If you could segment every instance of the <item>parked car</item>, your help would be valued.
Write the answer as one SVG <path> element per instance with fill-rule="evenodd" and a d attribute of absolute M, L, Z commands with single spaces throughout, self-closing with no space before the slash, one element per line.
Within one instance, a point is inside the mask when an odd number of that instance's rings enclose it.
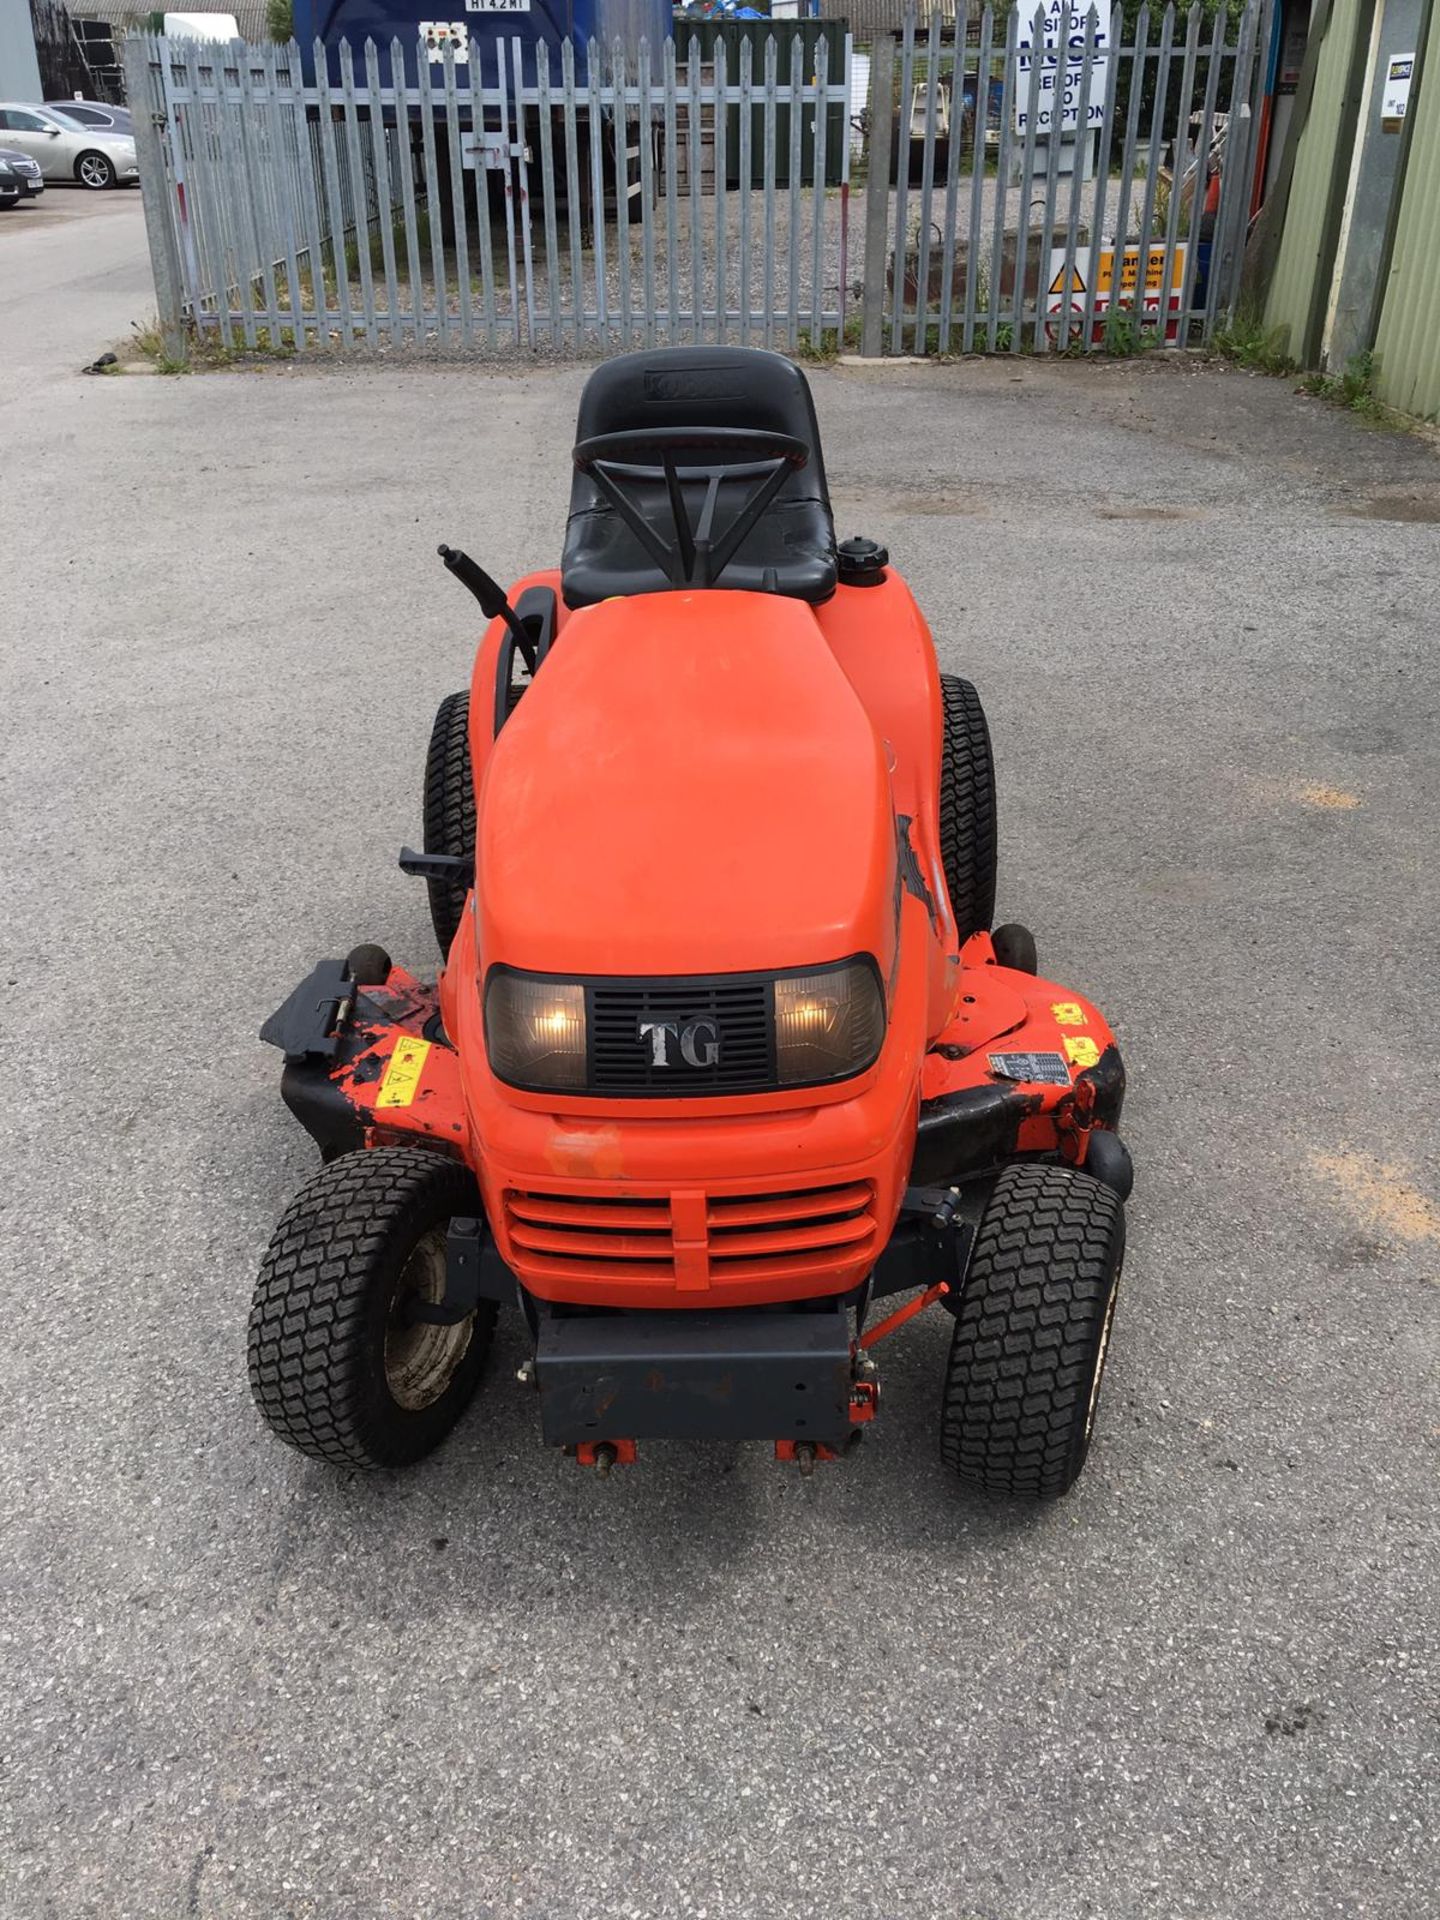
<path fill-rule="evenodd" d="M 63 98 L 46 102 L 47 109 L 62 113 L 66 118 L 97 129 L 107 129 L 128 137 L 133 137 L 133 119 L 130 109 L 123 106 L 85 100 Z"/>
<path fill-rule="evenodd" d="M 57 108 L 39 104 L 0 102 L 0 139 L 36 160 L 46 181 L 75 183 L 96 190 L 139 181 L 134 137 L 82 125 Z"/>
<path fill-rule="evenodd" d="M 37 198 L 44 190 L 44 179 L 38 163 L 18 150 L 0 146 L 0 163 L 5 163 L 18 181 L 22 199 Z"/>
<path fill-rule="evenodd" d="M 20 178 L 4 159 L 0 156 L 0 210 L 7 210 L 19 204 L 24 196 Z"/>

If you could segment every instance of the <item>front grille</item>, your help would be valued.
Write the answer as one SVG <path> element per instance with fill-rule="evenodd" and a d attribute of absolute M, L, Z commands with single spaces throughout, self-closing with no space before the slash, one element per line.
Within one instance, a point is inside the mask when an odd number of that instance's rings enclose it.
<path fill-rule="evenodd" d="M 523 1279 L 656 1282 L 694 1290 L 739 1279 L 784 1281 L 833 1269 L 862 1267 L 874 1261 L 877 1234 L 872 1183 L 854 1182 L 775 1193 L 708 1195 L 693 1191 L 622 1198 L 507 1190 L 503 1199 L 514 1267 Z"/>
<path fill-rule="evenodd" d="M 679 1096 L 763 1091 L 776 1087 L 773 1035 L 772 985 L 766 978 L 724 978 L 601 982 L 587 988 L 590 1059 L 589 1086 L 594 1092 L 617 1095 Z"/>
<path fill-rule="evenodd" d="M 838 1258 L 849 1259 L 874 1242 L 873 1189 L 868 1181 L 775 1195 L 711 1196 L 707 1221 L 710 1272 L 719 1278 L 768 1273 L 778 1259 L 788 1271 L 830 1265 Z"/>

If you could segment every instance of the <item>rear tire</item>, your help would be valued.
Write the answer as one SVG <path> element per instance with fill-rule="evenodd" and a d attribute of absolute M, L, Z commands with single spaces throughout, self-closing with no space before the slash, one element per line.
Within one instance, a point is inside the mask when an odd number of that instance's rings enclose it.
<path fill-rule="evenodd" d="M 424 851 L 474 859 L 476 828 L 475 794 L 468 736 L 469 692 L 456 692 L 442 701 L 437 712 L 427 753 L 423 809 Z M 464 910 L 467 888 L 441 880 L 427 881 L 431 919 L 443 958 L 447 957 Z"/>
<path fill-rule="evenodd" d="M 941 674 L 940 681 L 944 713 L 944 728 L 939 786 L 939 826 L 941 859 L 960 942 L 992 924 L 996 889 L 996 801 L 994 772 L 988 726 L 975 686 L 963 679 Z"/>
<path fill-rule="evenodd" d="M 75 177 L 82 186 L 92 190 L 104 190 L 115 186 L 117 175 L 112 162 L 102 153 L 91 150 L 82 153 L 76 160 L 74 171 Z"/>
<path fill-rule="evenodd" d="M 1125 1209 L 1114 1192 L 1083 1172 L 1063 1167 L 1018 1164 L 1002 1171 L 980 1222 L 955 1323 L 941 1404 L 941 1456 L 963 1482 L 991 1495 L 1036 1502 L 1057 1498 L 1072 1487 L 1084 1464 L 1092 1435 L 1125 1245 Z"/>
<path fill-rule="evenodd" d="M 452 1216 L 480 1213 L 479 1191 L 467 1167 L 435 1151 L 398 1146 L 348 1154 L 322 1169 L 296 1196 L 279 1223 L 260 1267 L 249 1324 L 248 1363 L 252 1397 L 273 1432 L 302 1453 L 335 1464 L 368 1469 L 407 1466 L 432 1451 L 453 1427 L 473 1395 L 493 1335 L 496 1305 L 485 1301 L 458 1327 L 440 1327 L 406 1317 L 407 1299 L 438 1302 L 445 1292 L 445 1235 Z"/>

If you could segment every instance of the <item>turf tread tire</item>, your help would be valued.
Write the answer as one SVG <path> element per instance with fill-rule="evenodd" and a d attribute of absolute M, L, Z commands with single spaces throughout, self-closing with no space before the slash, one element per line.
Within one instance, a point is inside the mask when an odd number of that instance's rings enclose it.
<path fill-rule="evenodd" d="M 468 735 L 469 693 L 463 690 L 445 697 L 437 711 L 427 752 L 423 806 L 424 851 L 473 859 L 476 836 L 475 793 Z M 427 880 L 431 919 L 443 958 L 447 957 L 463 912 L 468 889 L 444 880 Z"/>
<path fill-rule="evenodd" d="M 261 1264 L 248 1325 L 248 1369 L 252 1393 L 262 1417 L 277 1435 L 305 1455 L 337 1465 L 373 1469 L 408 1465 L 433 1449 L 457 1421 L 473 1394 L 493 1334 L 496 1306 L 483 1301 L 476 1312 L 469 1347 L 440 1399 L 418 1412 L 398 1407 L 384 1378 L 384 1326 L 400 1273 L 421 1236 L 444 1219 L 481 1211 L 478 1189 L 467 1167 L 433 1150 L 388 1146 L 346 1155 L 321 1169 L 296 1195 L 277 1226 Z"/>
<path fill-rule="evenodd" d="M 1032 1501 L 1055 1499 L 1069 1490 L 1083 1467 L 1091 1436 L 1091 1385 L 1123 1259 L 1125 1235 L 1124 1205 L 1112 1191 L 1081 1171 L 1055 1166 L 1016 1165 L 1002 1171 L 979 1224 L 952 1337 L 941 1408 L 941 1459 L 962 1481 L 990 1495 Z"/>
<path fill-rule="evenodd" d="M 942 674 L 943 734 L 939 789 L 939 825 L 941 860 L 960 942 L 991 926 L 995 905 L 997 855 L 996 790 L 990 736 L 982 704 L 974 685 L 962 678 Z"/>

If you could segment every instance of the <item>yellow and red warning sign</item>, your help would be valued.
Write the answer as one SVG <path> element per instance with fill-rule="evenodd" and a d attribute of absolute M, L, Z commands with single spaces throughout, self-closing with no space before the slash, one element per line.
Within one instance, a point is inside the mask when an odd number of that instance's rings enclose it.
<path fill-rule="evenodd" d="M 1144 247 L 1137 243 L 1119 248 L 1112 243 L 1078 249 L 1067 273 L 1065 248 L 1051 248 L 1048 291 L 1050 322 L 1047 329 L 1053 339 L 1062 331 L 1054 319 L 1068 303 L 1072 317 L 1068 337 L 1077 338 L 1082 330 L 1084 312 L 1093 285 L 1094 340 L 1102 339 L 1104 318 L 1113 305 L 1128 309 L 1141 318 L 1157 319 L 1164 312 L 1167 338 L 1175 339 L 1185 283 L 1188 243 L 1177 243 L 1167 265 L 1165 243 L 1153 242 Z"/>

